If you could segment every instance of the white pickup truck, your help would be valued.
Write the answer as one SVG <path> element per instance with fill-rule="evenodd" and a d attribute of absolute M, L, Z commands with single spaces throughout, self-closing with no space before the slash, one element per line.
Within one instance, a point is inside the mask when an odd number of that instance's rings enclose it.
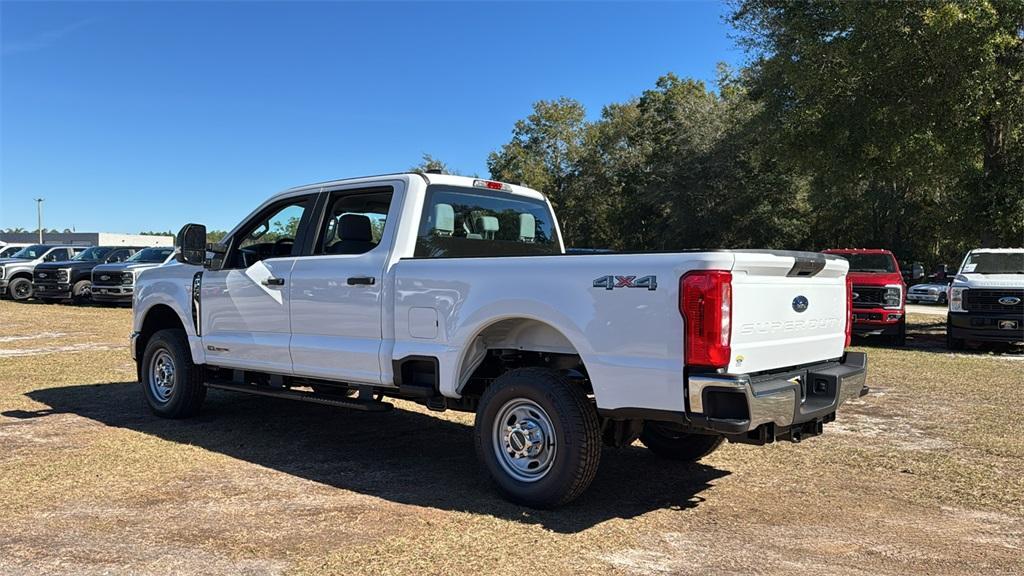
<path fill-rule="evenodd" d="M 1005 343 L 1024 342 L 1024 248 L 979 248 L 970 251 L 964 259 L 958 272 L 949 288 L 948 298 L 949 306 L 947 318 L 947 346 L 954 350 L 963 349 L 968 342 L 1001 342 Z"/>
<path fill-rule="evenodd" d="M 637 254 L 566 254 L 552 206 L 540 192 L 506 183 L 448 175 L 410 173 L 342 180 L 294 188 L 270 198 L 216 245 L 207 244 L 204 226 L 187 224 L 178 235 L 179 261 L 143 272 L 136 281 L 132 348 L 143 392 L 156 415 L 177 418 L 196 414 L 209 387 L 367 410 L 388 410 L 387 397 L 415 400 L 434 410 L 474 411 L 477 453 L 499 488 L 509 499 L 534 507 L 555 507 L 580 495 L 594 478 L 603 445 L 622 446 L 639 439 L 652 451 L 667 458 L 695 460 L 711 452 L 725 439 L 758 444 L 817 435 L 843 402 L 866 392 L 866 356 L 849 351 L 851 305 L 846 259 L 817 253 L 725 250 Z"/>

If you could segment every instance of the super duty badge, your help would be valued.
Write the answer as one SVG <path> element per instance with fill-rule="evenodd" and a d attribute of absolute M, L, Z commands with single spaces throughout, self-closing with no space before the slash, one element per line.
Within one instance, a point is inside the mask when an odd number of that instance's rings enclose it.
<path fill-rule="evenodd" d="M 645 288 L 652 291 L 657 290 L 657 280 L 656 276 L 650 275 L 641 277 L 633 276 L 629 276 L 608 275 L 596 278 L 593 282 L 593 288 L 603 288 L 607 290 L 612 290 L 618 288 Z"/>

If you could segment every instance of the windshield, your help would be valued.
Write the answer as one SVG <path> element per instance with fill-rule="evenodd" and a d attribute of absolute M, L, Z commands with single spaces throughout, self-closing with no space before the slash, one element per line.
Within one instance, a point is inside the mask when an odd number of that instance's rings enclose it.
<path fill-rule="evenodd" d="M 165 247 L 161 248 L 147 248 L 138 252 L 128 259 L 127 262 L 144 263 L 162 263 L 173 253 L 174 249 L 170 247 Z"/>
<path fill-rule="evenodd" d="M 850 263 L 850 272 L 881 273 L 892 273 L 896 270 L 893 258 L 887 254 L 845 254 L 844 256 Z"/>
<path fill-rule="evenodd" d="M 22 247 L 14 246 L 7 246 L 9 247 L 0 248 L 0 258 L 4 258 L 11 257 L 16 253 L 22 249 Z"/>
<path fill-rule="evenodd" d="M 102 261 L 108 253 L 112 251 L 114 248 L 104 247 L 92 247 L 80 253 L 71 259 L 75 261 Z"/>
<path fill-rule="evenodd" d="M 50 247 L 46 245 L 32 245 L 23 248 L 11 256 L 12 258 L 31 259 L 36 259 L 42 256 Z"/>
<path fill-rule="evenodd" d="M 970 254 L 965 262 L 961 271 L 962 273 L 993 274 L 1024 274 L 1024 252 L 979 252 Z"/>

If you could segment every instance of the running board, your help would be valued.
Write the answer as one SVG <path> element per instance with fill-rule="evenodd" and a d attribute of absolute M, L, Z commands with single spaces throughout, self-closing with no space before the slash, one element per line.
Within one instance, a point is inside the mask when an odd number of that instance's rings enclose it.
<path fill-rule="evenodd" d="M 327 405 L 371 412 L 384 412 L 393 409 L 393 404 L 376 400 L 363 400 L 356 398 L 340 397 L 312 392 L 302 392 L 286 389 L 273 389 L 248 385 L 233 384 L 216 382 L 207 382 L 205 387 L 210 388 L 300 401 Z"/>

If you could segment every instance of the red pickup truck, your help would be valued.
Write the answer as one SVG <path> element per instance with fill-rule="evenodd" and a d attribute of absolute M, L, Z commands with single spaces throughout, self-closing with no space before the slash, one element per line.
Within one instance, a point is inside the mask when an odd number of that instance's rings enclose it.
<path fill-rule="evenodd" d="M 829 249 L 822 252 L 844 257 L 851 263 L 847 279 L 852 286 L 853 333 L 859 336 L 885 336 L 895 345 L 904 346 L 906 333 L 905 304 L 906 287 L 896 259 L 890 251 L 882 249 L 859 249 Z"/>

